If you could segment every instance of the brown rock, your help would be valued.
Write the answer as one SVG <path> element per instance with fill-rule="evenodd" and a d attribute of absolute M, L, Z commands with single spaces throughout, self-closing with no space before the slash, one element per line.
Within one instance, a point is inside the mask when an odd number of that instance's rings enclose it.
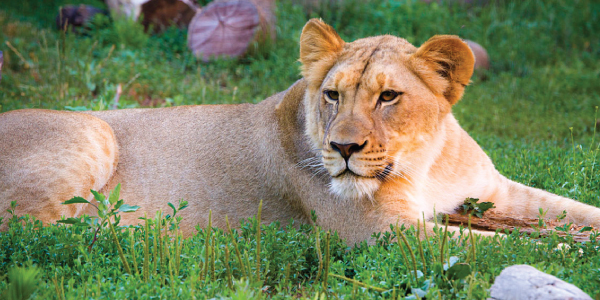
<path fill-rule="evenodd" d="M 267 42 L 267 38 L 274 42 L 276 38 L 276 18 L 274 13 L 275 7 L 275 1 L 271 0 L 250 0 L 256 7 L 259 14 L 259 26 L 260 26 L 254 39 L 261 43 Z"/>
<path fill-rule="evenodd" d="M 66 28 L 71 31 L 77 31 L 76 29 L 84 26 L 97 14 L 101 14 L 108 15 L 108 11 L 91 6 L 81 4 L 83 5 L 67 5 L 60 8 L 58 14 L 56 18 L 56 23 L 57 29 L 62 30 Z"/>
<path fill-rule="evenodd" d="M 475 69 L 484 69 L 489 70 L 490 66 L 490 62 L 488 54 L 486 50 L 482 46 L 475 42 L 470 40 L 465 40 L 465 41 L 471 49 L 472 50 L 475 57 Z"/>
<path fill-rule="evenodd" d="M 186 28 L 189 24 L 196 13 L 196 9 L 185 3 L 179 0 L 151 0 L 141 5 L 142 23 L 147 31 L 151 26 L 154 32 L 160 32 L 172 25 L 182 28 Z"/>

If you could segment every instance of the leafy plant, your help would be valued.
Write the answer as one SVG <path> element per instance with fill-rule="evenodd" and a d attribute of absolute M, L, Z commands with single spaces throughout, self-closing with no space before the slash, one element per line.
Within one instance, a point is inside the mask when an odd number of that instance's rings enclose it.
<path fill-rule="evenodd" d="M 140 22 L 124 16 L 119 16 L 111 18 L 101 14 L 95 15 L 90 25 L 90 36 L 106 44 L 114 44 L 133 49 L 143 49 L 148 43 L 150 39 L 149 35 L 144 31 L 144 27 Z"/>
<path fill-rule="evenodd" d="M 567 213 L 566 209 L 565 211 L 564 209 L 558 216 L 557 214 L 556 220 L 559 221 L 563 220 L 565 217 L 566 219 Z"/>
<path fill-rule="evenodd" d="M 493 203 L 491 202 L 484 202 L 478 203 L 479 199 L 475 198 L 467 198 L 461 206 L 463 214 L 467 214 L 467 213 L 475 216 L 479 218 L 482 218 L 484 213 L 488 210 L 495 207 Z"/>
<path fill-rule="evenodd" d="M 538 211 L 538 227 L 539 229 L 547 227 L 546 226 L 546 215 L 548 211 L 549 210 L 544 210 L 544 209 L 540 207 Z"/>
<path fill-rule="evenodd" d="M 555 229 L 559 231 L 565 232 L 569 232 L 573 224 L 574 223 L 571 222 L 563 224 L 563 226 L 556 226 Z"/>
<path fill-rule="evenodd" d="M 16 201 L 11 201 L 10 204 L 10 208 L 5 211 L 10 214 L 10 217 L 9 222 L 12 223 L 16 223 L 24 219 L 24 217 L 19 217 L 16 213 L 16 208 L 18 205 Z M 0 226 L 4 220 L 2 219 L 4 218 L 0 218 Z"/>
<path fill-rule="evenodd" d="M 98 206 L 82 197 L 76 196 L 69 200 L 62 202 L 63 205 L 76 204 L 88 204 L 93 206 L 96 208 L 98 216 L 86 216 L 79 218 L 75 218 L 71 217 L 63 220 L 57 220 L 57 223 L 69 224 L 74 226 L 89 227 L 94 228 L 94 237 L 88 248 L 89 252 L 97 239 L 98 234 L 106 225 L 110 228 L 119 224 L 121 217 L 117 214 L 120 212 L 135 212 L 140 206 L 132 206 L 125 204 L 123 200 L 119 199 L 120 191 L 120 184 L 117 184 L 114 190 L 110 192 L 110 196 L 108 197 L 93 190 L 91 192 L 98 204 Z M 113 218 L 114 222 L 110 220 Z"/>
<path fill-rule="evenodd" d="M 114 227 L 118 225 L 120 221 L 119 212 L 135 212 L 140 206 L 132 206 L 125 204 L 122 199 L 119 199 L 120 193 L 120 184 L 118 184 L 108 197 L 93 190 L 91 192 L 99 205 L 96 205 L 81 197 L 75 197 L 62 203 L 63 205 L 74 204 L 88 204 L 94 206 L 97 210 L 98 216 L 89 217 L 85 216 L 78 218 L 69 218 L 62 220 L 58 220 L 57 223 L 69 224 L 75 226 L 88 227 L 95 228 L 93 238 L 88 247 L 88 252 L 91 252 L 93 245 L 97 240 L 98 234 L 107 224 L 118 251 L 121 260 L 127 273 L 132 274 L 128 261 L 125 257 Z M 113 218 L 114 222 L 110 220 Z"/>
<path fill-rule="evenodd" d="M 178 207 L 176 209 L 175 205 L 169 202 L 167 204 L 173 211 L 172 215 L 169 214 L 165 216 L 165 222 L 167 222 L 169 226 L 169 230 L 172 231 L 179 229 L 179 225 L 182 219 L 182 217 L 180 216 L 176 216 L 177 213 L 184 209 L 188 207 L 188 201 L 180 200 L 178 204 Z"/>

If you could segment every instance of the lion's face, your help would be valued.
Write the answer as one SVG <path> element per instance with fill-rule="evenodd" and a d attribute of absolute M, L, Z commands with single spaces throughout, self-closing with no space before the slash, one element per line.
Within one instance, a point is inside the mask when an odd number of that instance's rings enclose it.
<path fill-rule="evenodd" d="M 323 166 L 331 177 L 331 192 L 344 197 L 357 198 L 372 196 L 384 182 L 397 177 L 408 178 L 414 171 L 410 162 L 415 154 L 425 150 L 434 137 L 442 119 L 462 94 L 462 90 L 470 78 L 474 61 L 468 47 L 456 37 L 449 37 L 439 45 L 425 49 L 428 43 L 418 49 L 403 39 L 391 36 L 381 36 L 362 39 L 345 44 L 330 27 L 320 21 L 311 20 L 303 30 L 301 46 L 301 60 L 303 64 L 303 74 L 309 85 L 305 100 L 307 127 L 307 133 L 315 149 L 320 149 Z M 468 62 L 470 56 L 471 65 L 466 78 L 462 78 L 455 73 L 462 68 L 450 57 L 439 57 L 448 44 L 463 52 Z M 433 38 L 433 44 L 441 43 Z"/>
<path fill-rule="evenodd" d="M 318 102 L 318 140 L 324 166 L 332 178 L 332 190 L 337 194 L 347 196 L 361 196 L 373 194 L 382 182 L 394 176 L 405 176 L 407 172 L 406 158 L 417 149 L 423 147 L 431 138 L 441 114 L 448 112 L 448 102 L 435 96 L 427 87 L 406 65 L 407 57 L 417 49 L 405 41 L 391 36 L 383 36 L 354 42 L 345 46 L 336 63 L 327 74 L 320 86 L 311 96 L 311 101 Z"/>

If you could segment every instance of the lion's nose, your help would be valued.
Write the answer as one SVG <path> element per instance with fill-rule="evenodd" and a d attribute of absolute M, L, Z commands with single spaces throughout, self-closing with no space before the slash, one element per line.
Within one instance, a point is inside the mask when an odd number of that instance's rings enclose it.
<path fill-rule="evenodd" d="M 356 144 L 358 143 L 339 144 L 335 142 L 330 142 L 331 147 L 336 151 L 338 151 L 344 159 L 346 161 L 348 161 L 349 157 L 354 153 L 361 151 L 365 146 L 366 144 L 366 140 L 362 145 Z"/>

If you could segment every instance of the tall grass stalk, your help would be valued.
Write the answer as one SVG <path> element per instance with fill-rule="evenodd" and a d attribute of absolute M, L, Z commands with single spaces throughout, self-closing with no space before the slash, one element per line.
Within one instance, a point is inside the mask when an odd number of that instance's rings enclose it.
<path fill-rule="evenodd" d="M 203 274 L 202 278 L 206 280 L 208 276 L 209 267 L 210 267 L 209 261 L 210 257 L 210 239 L 212 232 L 212 210 L 209 210 L 208 224 L 207 225 L 205 232 L 205 260 L 203 270 Z"/>
<path fill-rule="evenodd" d="M 573 135 L 573 127 L 569 127 L 571 140 L 572 148 L 572 160 L 573 158 L 572 165 L 572 184 L 575 189 L 576 186 L 576 179 L 577 169 L 575 145 Z"/>
<path fill-rule="evenodd" d="M 407 256 L 400 238 L 401 234 L 400 231 L 399 220 L 398 220 L 395 227 L 396 234 L 397 244 L 401 252 L 406 268 L 409 269 L 410 263 Z M 416 286 L 417 285 L 416 278 L 409 276 L 409 281 L 412 282 L 414 281 L 414 286 Z M 415 278 L 414 279 L 414 280 L 411 279 Z"/>
<path fill-rule="evenodd" d="M 594 174 L 594 170 L 596 158 L 598 151 L 600 148 L 600 143 L 596 146 L 594 145 L 595 141 L 596 131 L 599 124 L 597 116 L 599 107 L 595 105 L 594 126 L 591 143 L 590 146 L 590 151 L 589 151 L 592 156 L 592 161 L 590 169 L 590 174 L 584 178 L 586 181 L 584 181 L 584 185 L 587 190 L 587 178 L 592 178 L 593 174 Z M 596 147 L 596 149 L 593 148 Z"/>
<path fill-rule="evenodd" d="M 423 267 L 423 273 L 426 274 L 427 274 L 426 260 L 425 259 L 424 254 L 424 250 L 422 245 L 420 228 L 421 228 L 420 224 L 420 220 L 417 220 L 417 231 L 416 235 L 417 239 L 417 245 L 420 257 L 421 257 L 421 259 Z"/>
<path fill-rule="evenodd" d="M 119 254 L 126 272 L 126 273 L 131 274 L 132 274 L 131 270 L 127 261 L 124 255 L 123 250 L 120 244 L 113 226 L 111 221 L 109 220 L 108 222 L 111 233 Z"/>
<path fill-rule="evenodd" d="M 163 274 L 166 270 L 165 245 L 165 239 L 163 236 L 163 226 L 167 226 L 165 225 L 167 224 L 163 225 L 162 215 L 162 211 L 160 211 L 160 217 L 157 223 L 158 229 L 158 239 L 160 260 L 159 264 L 160 268 L 159 274 Z M 164 276 L 161 276 L 164 285 L 165 280 L 166 280 Z"/>
<path fill-rule="evenodd" d="M 156 218 L 153 223 L 154 227 L 153 250 L 153 269 L 152 274 L 153 276 L 157 276 L 158 268 L 158 262 L 159 254 L 158 245 L 159 235 L 157 234 L 159 218 Z"/>
<path fill-rule="evenodd" d="M 323 283 L 322 281 L 323 286 L 323 290 L 326 294 L 327 296 L 328 292 L 328 279 L 330 263 L 330 258 L 331 260 L 330 253 L 330 233 L 328 230 L 326 234 L 325 256 L 325 263 L 324 270 Z"/>
<path fill-rule="evenodd" d="M 447 238 L 447 233 L 448 225 L 449 219 L 448 221 L 448 217 L 446 214 L 446 222 L 443 235 L 440 244 L 440 262 L 443 266 L 445 260 L 444 255 L 444 248 Z"/>
<path fill-rule="evenodd" d="M 340 275 L 332 273 L 329 274 L 329 275 L 336 278 L 349 282 L 353 284 L 361 287 L 366 288 L 379 292 L 384 292 L 389 291 L 386 289 L 377 287 L 361 282 L 357 280 L 353 279 Z M 392 297 L 392 299 L 397 299 L 393 297 Z"/>
<path fill-rule="evenodd" d="M 248 272 L 248 280 L 251 280 L 252 275 L 250 259 L 250 255 L 248 251 L 244 252 L 244 257 Z"/>
<path fill-rule="evenodd" d="M 415 280 L 416 284 L 418 282 L 417 273 L 417 267 L 416 260 L 413 250 L 412 252 L 412 247 L 411 247 L 401 229 L 397 229 L 398 234 L 399 233 L 402 240 L 408 249 L 410 256 L 412 260 L 412 264 L 414 273 L 413 273 Z"/>
<path fill-rule="evenodd" d="M 143 272 L 144 282 L 148 284 L 149 276 L 149 266 L 150 262 L 149 247 L 150 242 L 149 239 L 149 224 L 148 226 L 149 221 L 146 213 L 145 212 L 144 217 L 144 255 L 143 268 Z"/>
<path fill-rule="evenodd" d="M 322 272 L 323 264 L 323 260 L 322 253 L 320 247 L 320 230 L 316 224 L 313 224 L 313 230 L 315 234 L 315 249 L 317 253 L 318 263 L 318 268 L 316 278 L 317 281 L 320 277 Z"/>
<path fill-rule="evenodd" d="M 471 258 L 473 263 L 476 263 L 476 245 L 474 237 L 472 230 L 471 221 L 472 216 L 473 215 L 469 214 L 468 219 L 468 226 L 470 242 L 470 248 Z M 470 262 L 470 260 L 467 261 Z"/>
<path fill-rule="evenodd" d="M 182 238 L 181 230 L 177 231 L 175 247 L 175 273 L 176 277 L 179 277 L 180 273 L 180 262 L 182 243 L 183 243 Z"/>
<path fill-rule="evenodd" d="M 135 252 L 135 238 L 134 229 L 131 229 L 129 232 L 130 244 L 130 255 L 132 259 L 134 271 L 134 275 L 138 275 L 138 267 Z"/>
<path fill-rule="evenodd" d="M 56 293 L 57 296 L 59 300 L 65 300 L 64 285 L 64 277 L 61 277 L 61 281 L 59 285 L 58 280 L 56 275 L 56 273 L 54 277 L 52 277 L 52 281 L 54 285 Z"/>
<path fill-rule="evenodd" d="M 231 268 L 230 263 L 230 255 L 228 247 L 225 247 L 225 259 L 224 263 L 226 271 L 226 281 L 227 279 L 226 286 L 230 289 L 232 289 L 232 276 L 230 268 Z"/>
<path fill-rule="evenodd" d="M 291 265 L 288 261 L 284 270 L 284 275 L 281 282 L 284 284 L 287 284 L 289 282 L 290 278 L 290 271 Z"/>
<path fill-rule="evenodd" d="M 215 238 L 213 234 L 210 239 L 211 240 L 210 247 L 210 277 L 213 282 L 216 278 L 215 267 L 216 257 L 215 244 Z"/>
<path fill-rule="evenodd" d="M 8 41 L 6 41 L 5 44 L 17 55 L 24 65 L 25 69 L 29 69 L 30 67 L 29 63 L 19 51 Z"/>
<path fill-rule="evenodd" d="M 167 266 L 169 278 L 169 285 L 173 288 L 175 284 L 174 270 L 173 263 L 174 261 L 173 256 L 174 254 L 170 246 L 169 240 L 165 240 L 165 250 L 166 256 L 168 259 Z"/>
<path fill-rule="evenodd" d="M 227 216 L 225 217 L 227 229 L 236 254 L 242 275 L 243 276 L 249 277 L 249 272 L 246 271 L 246 268 L 241 256 L 241 254 L 235 237 L 232 230 Z"/>
<path fill-rule="evenodd" d="M 425 241 L 429 250 L 431 256 L 432 262 L 432 264 L 435 263 L 435 256 L 433 251 L 433 247 L 430 242 L 430 239 L 428 235 L 427 226 L 427 221 L 426 221 L 424 213 L 422 214 L 423 220 L 423 229 L 425 237 Z"/>
<path fill-rule="evenodd" d="M 261 215 L 262 211 L 263 201 L 261 200 L 259 204 L 259 205 L 256 222 L 256 274 L 256 278 L 257 282 L 261 282 L 261 259 L 260 255 L 261 249 Z"/>

